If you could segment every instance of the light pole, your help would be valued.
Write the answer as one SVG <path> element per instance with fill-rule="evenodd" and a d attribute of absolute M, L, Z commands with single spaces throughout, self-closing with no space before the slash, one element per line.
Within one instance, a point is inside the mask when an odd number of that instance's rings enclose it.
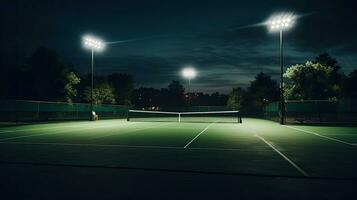
<path fill-rule="evenodd" d="M 104 42 L 101 40 L 91 36 L 85 36 L 83 37 L 83 41 L 84 47 L 85 47 L 91 50 L 91 94 L 90 119 L 91 121 L 93 118 L 93 100 L 94 102 L 93 95 L 93 90 L 94 72 L 94 51 L 100 51 L 104 49 Z"/>
<path fill-rule="evenodd" d="M 294 23 L 295 18 L 294 15 L 290 14 L 279 14 L 281 15 L 276 15 L 270 18 L 267 23 L 268 27 L 271 32 L 279 32 L 279 38 L 280 58 L 280 105 L 281 103 L 280 110 L 280 124 L 285 124 L 285 101 L 284 97 L 283 80 L 284 67 L 283 52 L 283 31 L 288 29 L 291 28 Z"/>
<path fill-rule="evenodd" d="M 187 79 L 188 79 L 188 99 L 190 105 L 190 89 L 191 79 L 192 79 L 196 77 L 196 72 L 194 68 L 190 67 L 187 67 L 183 69 L 182 72 L 182 76 Z"/>

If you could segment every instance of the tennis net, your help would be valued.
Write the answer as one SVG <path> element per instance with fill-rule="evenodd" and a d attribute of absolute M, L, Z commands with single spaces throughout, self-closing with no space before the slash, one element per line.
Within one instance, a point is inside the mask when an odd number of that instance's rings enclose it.
<path fill-rule="evenodd" d="M 195 112 L 171 112 L 155 111 L 133 110 L 128 110 L 127 121 L 160 122 L 198 122 L 202 123 L 206 122 L 209 123 L 213 122 L 220 123 L 242 123 L 242 119 L 239 111 L 217 111 Z"/>

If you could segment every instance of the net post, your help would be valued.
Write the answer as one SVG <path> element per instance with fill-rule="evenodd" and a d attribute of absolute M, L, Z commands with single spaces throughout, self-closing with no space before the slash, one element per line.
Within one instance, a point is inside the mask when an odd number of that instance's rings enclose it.
<path fill-rule="evenodd" d="M 181 120 L 181 113 L 178 113 L 179 118 L 178 119 L 180 124 Z"/>
<path fill-rule="evenodd" d="M 237 123 L 240 123 L 239 110 L 237 113 Z"/>
<path fill-rule="evenodd" d="M 129 113 L 129 109 L 127 112 L 127 121 L 130 121 Z"/>
<path fill-rule="evenodd" d="M 237 112 L 238 122 L 238 123 L 242 123 L 242 118 L 239 111 Z"/>

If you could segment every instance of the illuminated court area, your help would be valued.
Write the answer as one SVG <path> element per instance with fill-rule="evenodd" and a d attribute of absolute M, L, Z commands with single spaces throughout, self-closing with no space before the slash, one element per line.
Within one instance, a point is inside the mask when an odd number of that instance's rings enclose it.
<path fill-rule="evenodd" d="M 40 193 L 43 198 L 51 198 L 55 192 L 57 198 L 68 198 L 66 188 L 75 189 L 77 197 L 91 197 L 105 193 L 127 198 L 169 198 L 180 199 L 189 194 L 196 197 L 232 198 L 236 196 L 249 198 L 254 197 L 305 198 L 315 197 L 329 199 L 351 195 L 357 183 L 357 127 L 345 127 L 284 125 L 261 119 L 243 118 L 243 123 L 230 123 L 146 122 L 119 120 L 104 120 L 93 122 L 86 121 L 7 126 L 0 127 L 0 165 L 1 185 L 8 196 L 16 192 L 19 197 L 33 198 Z M 160 193 L 160 197 L 150 195 Z"/>

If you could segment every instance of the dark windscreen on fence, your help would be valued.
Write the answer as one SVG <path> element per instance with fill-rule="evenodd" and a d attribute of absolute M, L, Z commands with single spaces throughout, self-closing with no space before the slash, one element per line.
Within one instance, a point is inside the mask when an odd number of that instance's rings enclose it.
<path fill-rule="evenodd" d="M 39 101 L 31 101 L 9 100 L 0 100 L 0 121 L 40 121 L 63 120 L 71 120 L 90 119 L 90 104 L 78 103 L 49 102 Z M 93 106 L 93 110 L 103 119 L 108 118 L 126 118 L 127 112 L 131 107 L 122 105 L 116 105 L 98 104 Z"/>
<path fill-rule="evenodd" d="M 286 123 L 304 123 L 308 124 L 313 123 L 357 123 L 357 107 L 356 100 L 342 100 L 338 101 L 318 100 L 308 100 L 304 101 L 286 101 Z M 273 102 L 264 107 L 264 117 L 271 120 L 279 121 L 280 113 L 280 102 Z"/>

